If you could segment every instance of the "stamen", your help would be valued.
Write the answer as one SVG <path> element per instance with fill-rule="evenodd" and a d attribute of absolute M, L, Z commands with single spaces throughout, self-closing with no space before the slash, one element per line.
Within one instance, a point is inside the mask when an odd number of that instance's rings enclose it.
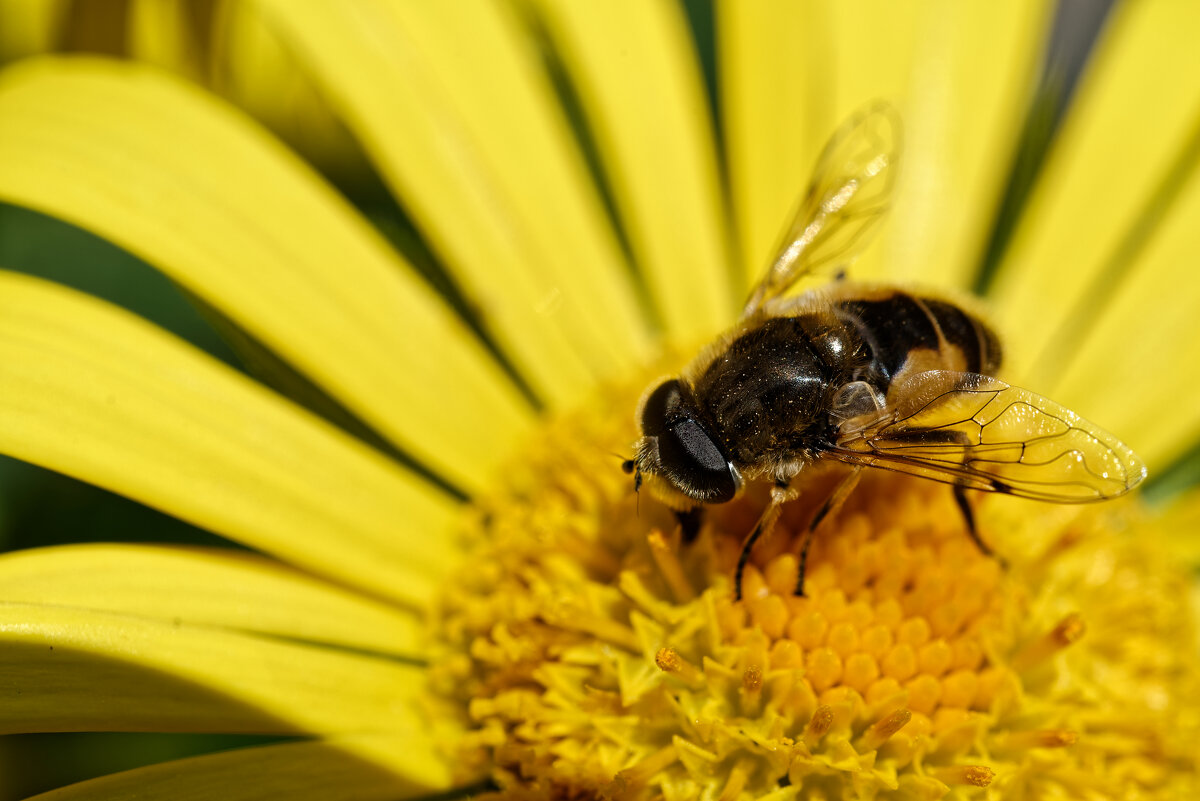
<path fill-rule="evenodd" d="M 912 718 L 912 712 L 906 708 L 896 710 L 882 718 L 870 727 L 859 740 L 858 746 L 864 750 L 876 750 L 909 723 Z"/>
<path fill-rule="evenodd" d="M 742 690 L 746 693 L 756 693 L 761 691 L 763 680 L 762 670 L 757 666 L 750 666 L 743 674 Z"/>
<path fill-rule="evenodd" d="M 1078 734 L 1074 731 L 1066 729 L 1048 729 L 1008 733 L 995 738 L 994 748 L 1001 751 L 1015 751 L 1033 748 L 1058 748 L 1067 747 L 1075 744 L 1079 738 Z"/>
<path fill-rule="evenodd" d="M 664 647 L 656 651 L 655 662 L 659 669 L 679 679 L 690 686 L 698 686 L 704 683 L 703 673 L 679 654 L 674 648 Z"/>
<path fill-rule="evenodd" d="M 933 777 L 949 785 L 969 785 L 977 787 L 988 787 L 995 778 L 995 771 L 986 766 L 970 765 L 968 766 L 952 766 L 931 768 L 929 772 Z"/>
<path fill-rule="evenodd" d="M 742 714 L 748 717 L 754 717 L 758 715 L 761 707 L 763 680 L 762 668 L 757 665 L 751 665 L 743 672 L 740 705 Z"/>
<path fill-rule="evenodd" d="M 817 708 L 809 722 L 802 737 L 802 741 L 811 750 L 815 749 L 823 737 L 831 728 L 834 719 L 832 707 L 826 705 L 822 705 Z"/>
<path fill-rule="evenodd" d="M 1086 627 L 1080 615 L 1073 613 L 1066 617 L 1048 633 L 1028 644 L 1013 657 L 1012 664 L 1017 671 L 1025 671 L 1043 662 L 1064 648 L 1079 640 L 1086 631 Z"/>

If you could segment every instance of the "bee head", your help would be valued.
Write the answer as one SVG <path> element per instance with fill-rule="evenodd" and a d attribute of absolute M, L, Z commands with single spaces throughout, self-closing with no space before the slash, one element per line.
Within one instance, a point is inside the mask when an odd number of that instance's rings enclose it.
<path fill-rule="evenodd" d="M 636 488 L 644 482 L 659 499 L 676 509 L 688 509 L 699 503 L 710 504 L 727 502 L 735 497 L 741 486 L 741 477 L 720 446 L 700 422 L 694 405 L 677 379 L 670 379 L 657 386 L 644 397 L 638 412 L 642 435 L 635 458 L 627 463 L 626 472 L 634 472 Z"/>

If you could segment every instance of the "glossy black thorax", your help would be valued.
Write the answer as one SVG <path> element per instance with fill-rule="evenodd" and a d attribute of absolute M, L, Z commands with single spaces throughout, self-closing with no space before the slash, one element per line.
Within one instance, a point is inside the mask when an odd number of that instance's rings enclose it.
<path fill-rule="evenodd" d="M 947 301 L 893 290 L 859 297 L 833 298 L 829 303 L 789 316 L 770 317 L 749 326 L 692 378 L 690 389 L 700 422 L 738 469 L 814 459 L 835 442 L 843 418 L 836 414 L 838 393 L 851 382 L 865 382 L 881 401 L 905 369 L 947 369 L 986 372 L 999 366 L 1000 350 L 995 337 L 979 319 Z"/>
<path fill-rule="evenodd" d="M 737 466 L 754 465 L 766 459 L 814 458 L 833 431 L 828 408 L 839 386 L 866 369 L 871 358 L 855 331 L 827 312 L 767 319 L 738 337 L 694 380 L 693 392 L 701 407 L 701 419 Z"/>

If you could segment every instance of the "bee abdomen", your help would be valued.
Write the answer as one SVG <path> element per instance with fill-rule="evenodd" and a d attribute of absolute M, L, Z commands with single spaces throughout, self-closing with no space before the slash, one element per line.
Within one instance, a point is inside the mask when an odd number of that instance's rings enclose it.
<path fill-rule="evenodd" d="M 921 297 L 897 289 L 884 295 L 867 298 L 848 298 L 837 301 L 835 307 L 846 322 L 855 327 L 872 354 L 872 367 L 884 382 L 890 382 L 914 356 L 920 357 L 925 365 L 942 369 L 954 369 L 974 373 L 993 374 L 1000 365 L 1001 351 L 998 339 L 986 324 L 975 315 L 950 302 L 930 297 Z"/>

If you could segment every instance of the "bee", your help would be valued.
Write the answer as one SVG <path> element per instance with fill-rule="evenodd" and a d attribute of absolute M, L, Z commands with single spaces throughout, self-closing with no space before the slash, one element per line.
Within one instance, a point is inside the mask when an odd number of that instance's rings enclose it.
<path fill-rule="evenodd" d="M 770 482 L 772 499 L 743 544 L 734 579 L 735 597 L 740 600 L 742 575 L 755 541 L 771 530 L 783 505 L 797 496 L 791 482 L 811 464 L 833 460 L 851 467 L 810 521 L 800 549 L 796 595 L 802 595 L 808 549 L 818 525 L 850 495 L 863 468 L 881 468 L 950 484 L 972 540 L 986 555 L 992 553 L 977 532 L 965 490 L 996 492 L 1049 502 L 1076 503 L 1105 500 L 1127 493 L 1146 476 L 1144 463 L 1118 439 L 1055 402 L 992 377 L 1002 365 L 999 337 L 968 302 L 890 285 L 859 284 L 844 279 L 844 267 L 861 253 L 887 211 L 898 171 L 900 123 L 890 105 L 876 104 L 851 117 L 833 136 L 819 157 L 812 179 L 766 273 L 751 294 L 738 321 L 674 376 L 648 389 L 636 413 L 640 431 L 635 457 L 622 464 L 638 490 L 643 486 L 679 514 L 686 537 L 694 536 L 703 507 L 736 499 L 749 482 Z M 822 268 L 841 268 L 841 277 L 825 287 L 785 297 L 798 280 Z"/>

